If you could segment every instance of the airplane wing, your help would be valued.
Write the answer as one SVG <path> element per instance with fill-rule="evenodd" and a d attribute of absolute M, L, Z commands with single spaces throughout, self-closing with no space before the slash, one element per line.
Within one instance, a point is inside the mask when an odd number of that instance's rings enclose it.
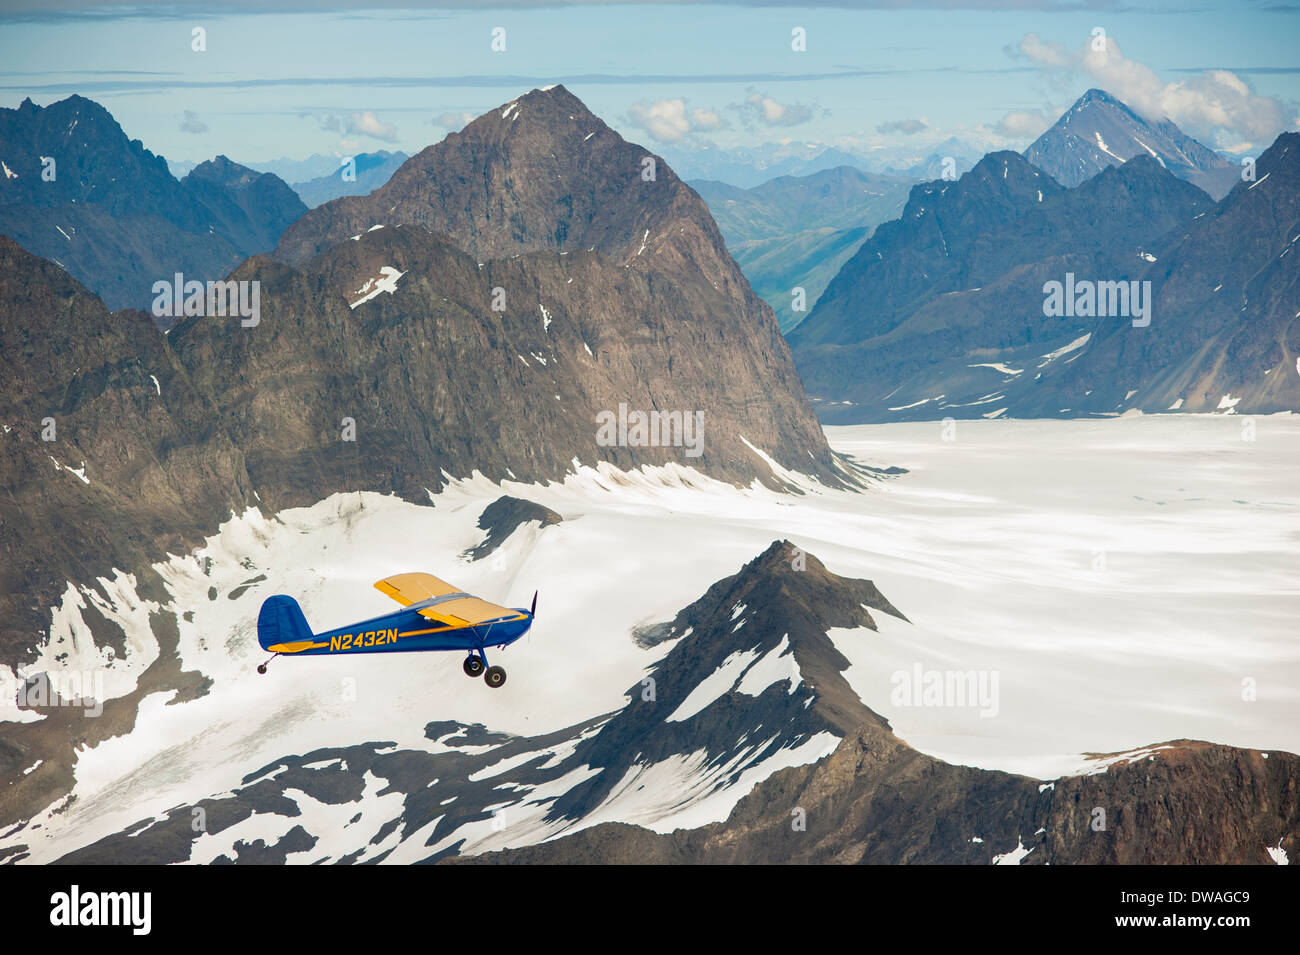
<path fill-rule="evenodd" d="M 458 588 L 428 573 L 413 572 L 391 576 L 375 583 L 374 587 L 386 595 L 406 606 L 433 598 L 460 592 Z"/>
<path fill-rule="evenodd" d="M 520 619 L 523 615 L 513 609 L 494 604 L 460 591 L 452 585 L 427 573 L 414 572 L 391 576 L 375 583 L 375 588 L 406 606 L 428 602 L 429 606 L 412 608 L 421 615 L 454 628 L 478 624 L 502 619 Z"/>

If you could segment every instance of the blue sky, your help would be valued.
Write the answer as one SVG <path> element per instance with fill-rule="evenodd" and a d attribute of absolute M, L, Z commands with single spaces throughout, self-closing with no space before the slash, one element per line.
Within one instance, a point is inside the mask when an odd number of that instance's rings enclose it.
<path fill-rule="evenodd" d="M 1054 3 L 1008 0 L 1016 9 L 964 9 L 960 0 L 913 9 L 793 8 L 762 4 L 519 4 L 487 9 L 436 9 L 353 12 L 330 1 L 148 5 L 132 13 L 79 0 L 0 1 L 0 105 L 15 106 L 27 95 L 43 105 L 77 91 L 106 105 L 130 135 L 172 160 L 201 160 L 221 152 L 243 162 L 386 148 L 412 152 L 442 138 L 448 129 L 530 88 L 561 81 L 624 136 L 657 148 L 686 148 L 706 142 L 733 148 L 792 139 L 859 148 L 915 149 L 955 136 L 979 149 L 1024 146 L 1087 88 L 1101 85 L 1147 114 L 1165 113 L 1206 144 L 1231 152 L 1256 152 L 1295 122 L 1300 91 L 1300 7 L 1280 2 L 1198 4 L 1194 11 L 1162 3 L 1061 10 Z M 192 28 L 206 29 L 206 52 L 191 50 Z M 506 30 L 506 52 L 490 50 L 494 27 Z M 806 30 L 807 52 L 791 50 L 793 28 Z M 1089 52 L 1096 27 L 1106 30 L 1105 53 Z M 997 7 L 1001 0 L 972 0 L 972 6 Z M 296 5 L 316 12 L 273 12 Z"/>

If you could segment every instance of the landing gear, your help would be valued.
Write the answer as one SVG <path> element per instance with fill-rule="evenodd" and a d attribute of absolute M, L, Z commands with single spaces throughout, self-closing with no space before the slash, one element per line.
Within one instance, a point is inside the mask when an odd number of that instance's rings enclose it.
<path fill-rule="evenodd" d="M 257 672 L 263 675 L 267 673 L 267 665 L 280 654 L 277 653 L 268 658 L 265 662 L 257 666 Z"/>
<path fill-rule="evenodd" d="M 476 650 L 471 650 L 463 665 L 464 672 L 471 677 L 482 675 L 488 686 L 492 688 L 498 688 L 506 682 L 506 672 L 501 666 L 488 666 L 484 650 L 480 648 Z"/>

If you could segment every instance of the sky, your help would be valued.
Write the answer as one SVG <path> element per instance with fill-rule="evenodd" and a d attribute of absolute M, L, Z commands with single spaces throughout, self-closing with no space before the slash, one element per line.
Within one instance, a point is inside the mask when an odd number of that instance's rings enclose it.
<path fill-rule="evenodd" d="M 953 136 L 977 150 L 1025 147 L 1089 87 L 1103 87 L 1152 119 L 1167 115 L 1192 136 L 1227 154 L 1258 154 L 1283 130 L 1300 128 L 1300 4 L 1288 0 L 1057 2 L 1053 0 L 936 0 L 912 9 L 888 2 L 789 7 L 760 2 L 720 4 L 505 1 L 491 6 L 447 0 L 414 8 L 360 11 L 338 0 L 239 0 L 111 5 L 88 0 L 0 0 L 0 106 L 15 107 L 27 96 L 42 106 L 76 92 L 105 104 L 130 136 L 171 160 L 200 161 L 221 153 L 242 162 L 391 149 L 413 153 L 480 114 L 532 88 L 561 82 L 626 138 L 667 152 L 713 145 L 730 150 L 791 141 L 924 155 L 928 147 Z M 202 29 L 205 49 L 195 50 L 194 30 Z M 800 29 L 806 49 L 794 50 Z"/>

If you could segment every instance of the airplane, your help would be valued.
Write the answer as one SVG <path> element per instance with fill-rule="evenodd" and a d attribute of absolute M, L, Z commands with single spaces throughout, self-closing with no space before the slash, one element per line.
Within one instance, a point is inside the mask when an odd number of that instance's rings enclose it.
<path fill-rule="evenodd" d="M 472 678 L 482 675 L 489 688 L 501 688 L 507 677 L 503 667 L 487 665 L 486 647 L 504 647 L 520 639 L 531 628 L 537 604 L 536 591 L 530 609 L 502 607 L 471 595 L 430 574 L 414 572 L 395 575 L 376 582 L 374 587 L 404 606 L 402 610 L 317 634 L 311 630 L 295 598 L 276 594 L 263 601 L 256 626 L 260 646 L 274 655 L 256 668 L 259 674 L 267 673 L 267 664 L 279 655 L 296 656 L 425 651 L 467 651 L 463 671 Z"/>

